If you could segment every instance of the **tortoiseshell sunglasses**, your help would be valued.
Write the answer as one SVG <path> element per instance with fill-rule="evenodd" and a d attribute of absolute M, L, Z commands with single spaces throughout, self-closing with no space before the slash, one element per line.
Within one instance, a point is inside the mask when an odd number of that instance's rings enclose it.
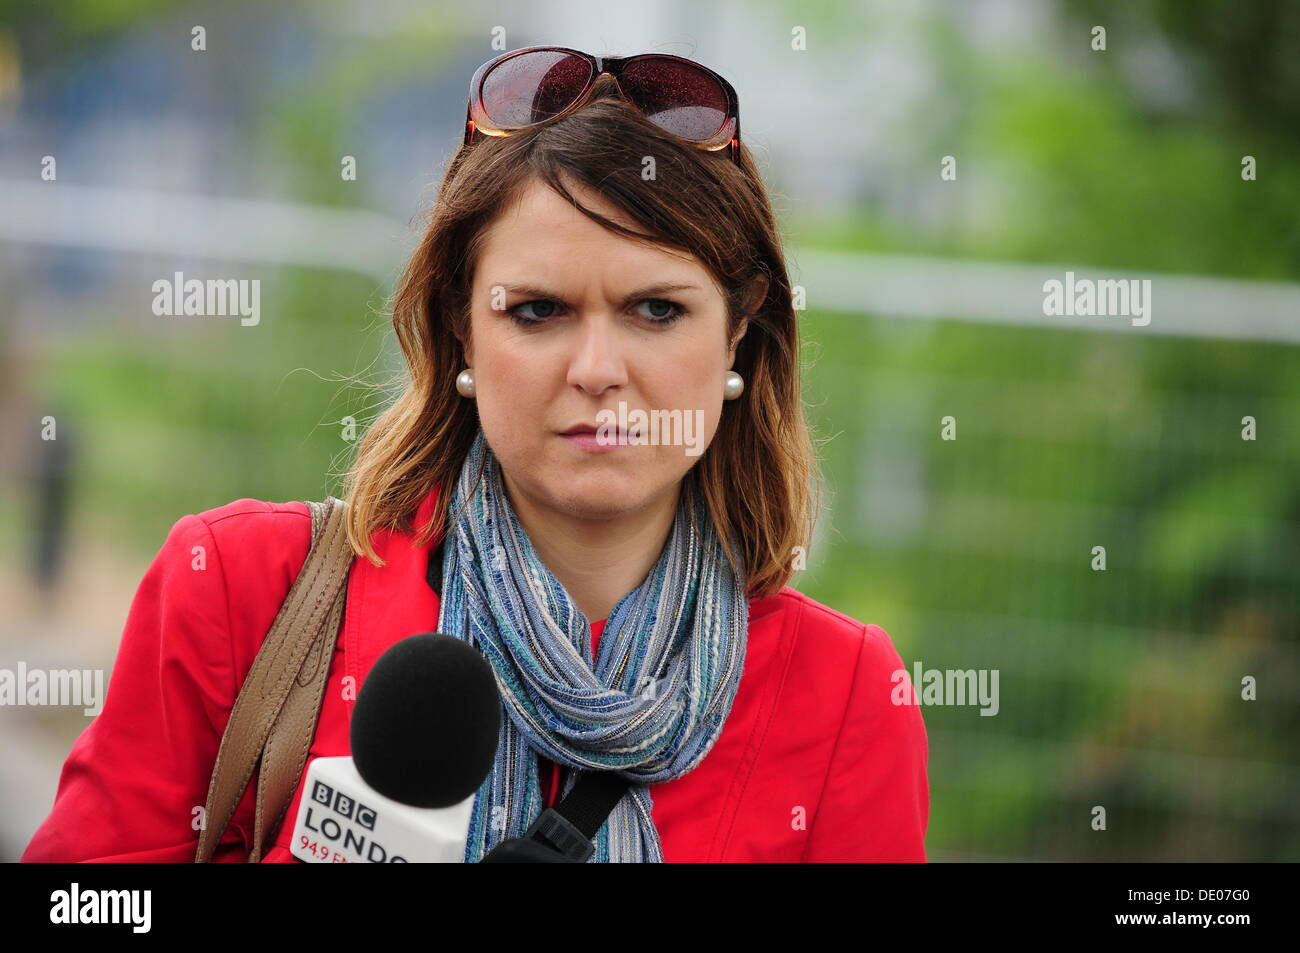
<path fill-rule="evenodd" d="M 503 54 L 478 67 L 470 83 L 464 143 L 470 144 L 475 130 L 490 136 L 506 136 L 558 120 L 580 108 L 588 99 L 599 75 L 611 74 L 622 97 L 658 126 L 708 152 L 729 147 L 733 162 L 740 165 L 738 99 L 734 88 L 720 75 L 692 60 L 668 54 L 648 53 L 625 57 L 599 57 L 563 47 L 529 47 Z"/>

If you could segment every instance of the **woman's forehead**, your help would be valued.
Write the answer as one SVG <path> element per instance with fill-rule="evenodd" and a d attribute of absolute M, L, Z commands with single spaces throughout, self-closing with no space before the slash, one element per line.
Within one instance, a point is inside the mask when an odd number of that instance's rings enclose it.
<path fill-rule="evenodd" d="M 485 250 L 500 245 L 541 247 L 557 243 L 601 245 L 617 241 L 630 246 L 639 245 L 636 241 L 605 228 L 580 211 L 574 204 L 542 182 L 533 180 L 514 201 L 508 203 L 486 227 L 482 240 Z M 592 211 L 630 230 L 642 231 L 643 227 L 593 190 L 575 191 L 575 199 Z"/>
<path fill-rule="evenodd" d="M 689 285 L 701 289 L 698 293 L 723 293 L 717 281 L 696 255 L 687 250 L 619 234 L 586 216 L 570 200 L 535 178 L 488 225 L 480 239 L 473 284 L 480 288 L 503 286 L 571 292 L 572 285 L 604 285 L 623 292 L 635 287 L 654 285 Z M 591 188 L 566 181 L 575 199 L 588 209 L 636 232 L 646 229 Z"/>

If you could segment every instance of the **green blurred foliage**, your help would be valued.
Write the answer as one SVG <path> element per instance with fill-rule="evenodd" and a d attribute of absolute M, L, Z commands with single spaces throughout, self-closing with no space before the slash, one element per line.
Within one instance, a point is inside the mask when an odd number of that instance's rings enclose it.
<path fill-rule="evenodd" d="M 1259 343 L 887 320 L 810 312 L 804 335 L 819 344 L 808 387 L 821 431 L 836 434 L 826 461 L 837 495 L 827 551 L 799 587 L 858 618 L 886 625 L 909 666 L 1000 669 L 1001 712 L 987 719 L 974 708 L 928 708 L 933 802 L 928 850 L 939 859 L 1300 860 L 1300 775 L 1293 757 L 1300 699 L 1300 348 Z M 975 53 L 951 18 L 923 22 L 939 77 L 935 100 L 917 111 L 899 148 L 916 169 L 907 186 L 950 189 L 941 216 L 902 221 L 869 201 L 819 230 L 819 243 L 845 248 L 1280 280 L 1300 275 L 1300 179 L 1295 4 L 1079 4 L 1063 5 L 1079 54 L 1063 58 L 1009 38 L 999 54 Z M 1156 41 L 1174 50 L 1191 85 L 1183 102 L 1151 100 L 1123 47 Z M 958 181 L 938 184 L 938 156 L 958 156 Z M 1089 50 L 1089 24 L 1107 24 L 1108 51 Z M 939 440 L 940 418 L 958 417 L 958 440 Z M 1259 679 L 1259 700 L 1240 700 L 1245 676 Z M 1241 179 L 1243 155 L 1258 159 L 1258 181 Z M 1092 547 L 1106 546 L 1106 571 L 1092 571 Z M 1247 414 L 1259 421 L 1256 441 L 1240 439 Z M 1107 809 L 1107 831 L 1090 827 L 1096 805 Z M 916 506 L 916 526 L 889 516 Z"/>
<path fill-rule="evenodd" d="M 29 0 L 0 0 L 0 27 L 8 28 L 18 35 L 30 61 L 43 64 L 62 59 L 108 40 L 152 16 L 180 7 L 176 0 L 68 0 L 51 3 L 33 2 Z"/>
<path fill-rule="evenodd" d="M 113 332 L 83 334 L 49 356 L 37 375 L 53 384 L 50 396 L 82 433 L 112 438 L 86 440 L 75 499 L 80 521 L 115 536 L 123 547 L 142 557 L 157 549 L 171 524 L 186 513 L 208 509 L 242 497 L 275 500 L 318 498 L 341 491 L 338 476 L 351 460 L 353 444 L 345 439 L 344 417 L 355 416 L 359 435 L 378 398 L 364 383 L 378 383 L 390 372 L 385 349 L 382 297 L 371 281 L 356 276 L 279 268 L 262 273 L 262 319 L 245 328 L 237 317 L 196 319 L 208 325 L 176 325 L 168 332 L 136 336 Z"/>

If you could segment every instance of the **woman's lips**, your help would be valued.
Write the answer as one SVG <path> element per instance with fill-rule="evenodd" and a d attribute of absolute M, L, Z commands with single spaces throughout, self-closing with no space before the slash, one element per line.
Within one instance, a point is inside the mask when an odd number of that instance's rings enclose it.
<path fill-rule="evenodd" d="M 602 437 L 593 432 L 578 432 L 559 435 L 573 447 L 586 452 L 608 452 L 618 450 L 629 446 L 623 434 L 619 432 Z"/>

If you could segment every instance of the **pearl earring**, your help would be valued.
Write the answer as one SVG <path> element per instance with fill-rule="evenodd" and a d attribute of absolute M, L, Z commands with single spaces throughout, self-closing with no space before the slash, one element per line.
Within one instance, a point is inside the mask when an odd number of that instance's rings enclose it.
<path fill-rule="evenodd" d="M 456 382 L 456 387 L 458 391 L 463 397 L 472 398 L 475 396 L 475 383 L 473 373 L 471 369 L 467 368 L 458 375 Z"/>
<path fill-rule="evenodd" d="M 745 384 L 744 379 L 736 372 L 728 371 L 725 378 L 724 389 L 724 399 L 729 400 L 733 400 L 739 397 L 743 393 Z"/>

